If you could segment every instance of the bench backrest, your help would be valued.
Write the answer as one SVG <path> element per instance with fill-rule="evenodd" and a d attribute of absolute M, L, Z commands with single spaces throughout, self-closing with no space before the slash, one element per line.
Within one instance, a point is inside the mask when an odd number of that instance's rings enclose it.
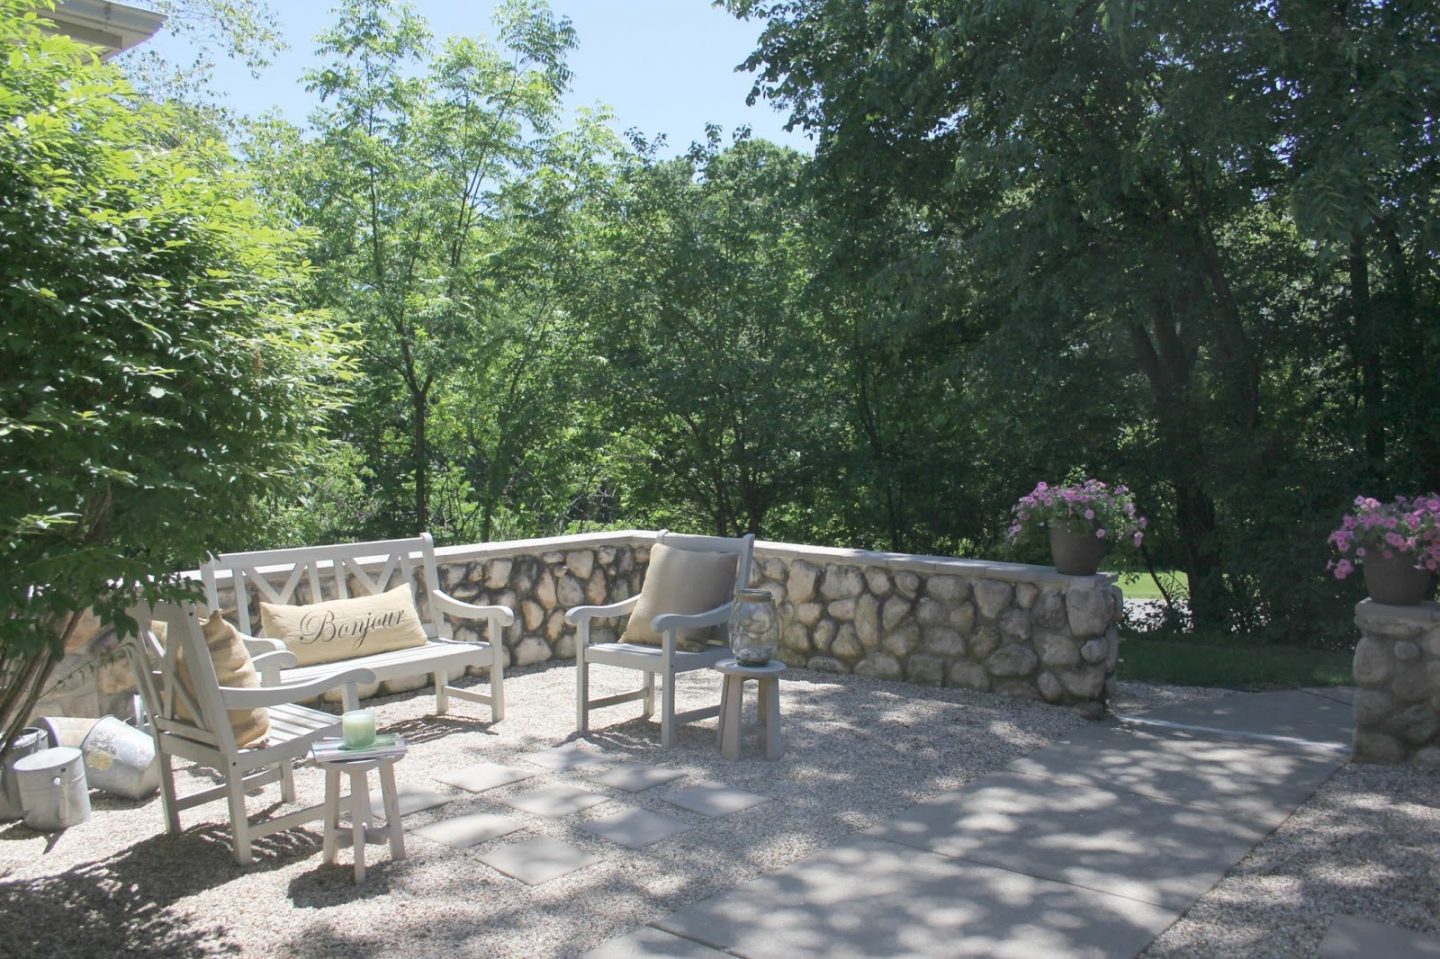
<path fill-rule="evenodd" d="M 432 536 L 426 533 L 413 538 L 220 554 L 212 557 L 200 569 L 209 608 L 221 609 L 220 589 L 227 584 L 233 587 L 235 600 L 233 620 L 243 634 L 260 636 L 259 602 L 296 605 L 382 593 L 402 583 L 408 585 L 428 638 L 452 638 L 451 626 L 428 599 L 429 591 L 440 588 Z"/>

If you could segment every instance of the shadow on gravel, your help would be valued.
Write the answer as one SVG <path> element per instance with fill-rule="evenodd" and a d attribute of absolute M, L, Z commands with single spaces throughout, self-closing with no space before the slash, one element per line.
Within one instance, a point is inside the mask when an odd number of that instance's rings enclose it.
<path fill-rule="evenodd" d="M 143 841 L 110 858 L 81 865 L 56 875 L 27 880 L 0 880 L 0 946 L 0 956 L 51 957 L 105 956 L 110 957 L 174 957 L 236 955 L 243 951 L 241 945 L 230 941 L 225 924 L 174 914 L 169 907 L 181 899 L 248 874 L 273 870 L 319 852 L 319 838 L 293 829 L 254 841 L 255 863 L 243 868 L 234 862 L 228 828 L 214 823 L 194 827 L 176 835 L 159 835 Z"/>

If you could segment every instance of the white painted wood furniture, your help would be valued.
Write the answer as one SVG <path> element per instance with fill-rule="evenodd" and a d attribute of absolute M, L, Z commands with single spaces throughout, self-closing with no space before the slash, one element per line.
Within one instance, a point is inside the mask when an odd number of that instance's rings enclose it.
<path fill-rule="evenodd" d="M 343 798 L 349 813 L 354 875 L 356 884 L 363 882 L 366 874 L 365 849 L 367 843 L 388 841 L 392 863 L 400 861 L 406 857 L 402 823 L 393 766 L 404 754 L 400 753 L 371 758 L 319 760 L 326 776 L 325 818 L 323 842 L 323 860 L 328 864 L 337 864 L 341 830 L 340 816 L 342 803 L 339 784 L 342 774 L 349 779 L 349 795 Z M 386 826 L 378 829 L 372 825 L 373 815 L 369 792 L 368 775 L 371 770 L 378 770 Z"/>
<path fill-rule="evenodd" d="M 735 659 L 726 659 L 713 667 L 724 675 L 719 730 L 719 742 L 722 755 L 727 760 L 739 759 L 742 736 L 743 689 L 746 680 L 755 680 L 757 688 L 757 718 L 766 759 L 771 760 L 779 759 L 783 754 L 778 676 L 786 670 L 785 664 L 774 660 L 763 666 L 740 665 Z"/>
<path fill-rule="evenodd" d="M 654 716 L 657 677 L 661 688 L 661 746 L 673 746 L 676 725 L 719 715 L 719 705 L 677 713 L 675 706 L 676 675 L 683 672 L 711 667 L 732 654 L 723 642 L 695 652 L 677 648 L 677 638 L 685 633 L 727 624 L 735 588 L 749 585 L 753 553 L 754 535 L 735 538 L 689 535 L 660 531 L 655 542 L 674 549 L 735 554 L 736 576 L 725 591 L 729 599 L 721 606 L 696 614 L 660 614 L 653 619 L 653 628 L 663 638 L 660 645 L 619 642 L 591 643 L 591 626 L 594 619 L 628 617 L 639 600 L 639 595 L 609 605 L 572 607 L 566 614 L 566 622 L 577 626 L 577 732 L 584 733 L 589 729 L 589 713 L 593 710 L 629 701 L 642 700 L 645 719 Z M 645 677 L 642 688 L 593 700 L 589 694 L 589 666 L 602 665 L 641 671 Z"/>
<path fill-rule="evenodd" d="M 139 625 L 138 633 L 126 638 L 124 645 L 134 667 L 160 764 L 162 804 L 168 833 L 180 833 L 180 811 L 224 798 L 228 803 L 237 863 L 251 863 L 253 839 L 322 818 L 323 808 L 317 805 L 283 815 L 251 821 L 246 810 L 246 792 L 279 780 L 282 801 L 295 802 L 296 795 L 292 763 L 305 757 L 317 737 L 339 735 L 340 716 L 295 704 L 341 686 L 353 697 L 357 684 L 375 682 L 371 670 L 340 665 L 305 679 L 256 689 L 220 686 L 193 604 L 133 607 L 129 614 Z M 270 728 L 268 739 L 258 747 L 238 747 L 226 710 L 263 707 L 269 710 Z M 178 757 L 218 771 L 222 784 L 182 796 L 177 794 L 172 760 Z M 190 694 L 178 680 L 177 656 L 182 647 L 195 694 Z M 152 620 L 165 623 L 166 642 L 162 644 L 150 627 Z M 257 667 L 263 665 L 267 655 L 256 657 Z"/>
<path fill-rule="evenodd" d="M 447 713 L 449 696 L 489 706 L 495 722 L 504 719 L 503 671 L 506 659 L 501 630 L 514 622 L 514 612 L 506 607 L 469 604 L 441 591 L 432 537 L 427 533 L 413 538 L 221 554 L 212 558 L 200 569 L 209 608 L 222 609 L 221 588 L 233 588 L 234 608 L 224 610 L 244 635 L 257 636 L 260 627 L 258 603 L 296 604 L 382 593 L 401 582 L 409 585 L 428 639 L 424 645 L 343 660 L 342 665 L 371 670 L 379 681 L 433 675 L 437 714 Z M 333 672 L 337 663 L 298 667 L 292 658 L 287 667 L 282 659 L 269 660 L 261 675 L 263 684 L 301 682 Z M 470 665 L 488 668 L 490 688 L 488 695 L 449 684 L 449 678 L 461 676 Z M 447 615 L 459 619 L 486 622 L 488 642 L 456 641 Z M 280 640 L 264 640 L 273 651 L 284 651 Z M 358 700 L 347 697 L 345 709 L 356 708 Z"/>

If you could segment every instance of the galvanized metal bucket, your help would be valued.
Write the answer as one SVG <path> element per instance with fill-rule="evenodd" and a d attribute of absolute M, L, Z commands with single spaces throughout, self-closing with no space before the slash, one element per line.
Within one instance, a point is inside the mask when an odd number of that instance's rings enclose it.
<path fill-rule="evenodd" d="M 83 761 L 80 750 L 72 747 L 56 747 L 40 751 L 17 761 L 14 767 L 18 779 L 26 826 L 39 831 L 62 830 L 86 821 L 91 813 Z"/>
<path fill-rule="evenodd" d="M 90 786 L 112 794 L 131 799 L 140 799 L 155 793 L 160 786 L 160 769 L 152 737 L 113 716 L 100 718 L 80 744 L 86 776 Z"/>
<path fill-rule="evenodd" d="M 14 748 L 7 757 L 0 771 L 0 820 L 12 820 L 22 818 L 23 814 L 17 775 L 13 772 L 14 763 L 47 747 L 46 731 L 35 727 L 25 727 L 17 738 Z"/>
<path fill-rule="evenodd" d="M 46 716 L 34 720 L 35 726 L 45 731 L 48 736 L 50 747 L 80 747 L 83 741 L 99 720 L 91 717 L 68 717 L 64 716 L 50 717 Z"/>

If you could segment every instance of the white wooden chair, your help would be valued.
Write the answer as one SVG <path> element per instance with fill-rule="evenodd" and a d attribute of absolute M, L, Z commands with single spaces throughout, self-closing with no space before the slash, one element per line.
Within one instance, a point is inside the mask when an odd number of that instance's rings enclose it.
<path fill-rule="evenodd" d="M 723 639 L 694 652 L 677 647 L 678 637 L 684 633 L 724 626 L 728 621 L 735 590 L 749 585 L 753 553 L 754 535 L 738 538 L 686 535 L 660 531 L 655 542 L 673 549 L 705 553 L 727 553 L 736 556 L 733 577 L 723 586 L 724 604 L 695 614 L 666 613 L 653 617 L 653 629 L 662 639 L 658 645 L 628 642 L 591 643 L 591 627 L 593 619 L 630 617 L 643 593 L 609 605 L 572 607 L 566 614 L 566 621 L 577 627 L 577 732 L 589 731 L 589 711 L 629 701 L 643 700 L 643 717 L 652 718 L 657 676 L 661 686 L 661 746 L 668 747 L 674 743 L 676 725 L 719 715 L 718 688 L 716 705 L 677 714 L 675 707 L 676 676 L 683 672 L 709 667 L 731 655 Z M 620 667 L 644 672 L 644 684 L 636 690 L 591 700 L 589 694 L 589 669 L 592 664 Z"/>
<path fill-rule="evenodd" d="M 501 630 L 514 622 L 514 611 L 502 606 L 473 605 L 456 599 L 441 591 L 432 537 L 427 532 L 414 538 L 219 554 L 200 567 L 207 601 L 211 609 L 226 609 L 243 635 L 258 636 L 258 602 L 292 604 L 379 594 L 401 583 L 408 585 L 428 641 L 424 645 L 378 653 L 338 663 L 262 671 L 263 683 L 304 681 L 326 674 L 339 664 L 370 669 L 380 681 L 429 675 L 433 677 L 437 714 L 446 714 L 451 697 L 490 706 L 493 722 L 502 721 L 505 709 L 503 674 L 506 657 Z M 467 642 L 455 640 L 448 616 L 487 623 L 487 642 Z M 489 695 L 449 684 L 450 676 L 462 676 L 468 666 L 486 667 L 490 686 Z M 235 596 L 233 615 L 220 596 L 222 584 L 231 587 Z M 357 702 L 346 699 L 346 709 L 355 708 Z"/>
<path fill-rule="evenodd" d="M 316 737 L 339 734 L 339 716 L 295 704 L 337 687 L 374 682 L 374 674 L 366 669 L 338 668 L 304 682 L 257 688 L 221 687 L 193 604 L 164 604 L 136 607 L 129 612 L 139 625 L 138 633 L 123 641 L 134 668 L 160 765 L 162 803 L 169 834 L 181 831 L 179 811 L 225 798 L 228 802 L 237 863 L 247 864 L 252 861 L 251 842 L 256 838 L 323 818 L 324 806 L 318 805 L 253 822 L 246 811 L 246 792 L 279 779 L 282 800 L 293 803 L 296 795 L 292 763 L 305 757 Z M 238 747 L 227 711 L 263 707 L 269 709 L 269 737 L 258 747 Z M 182 796 L 177 794 L 172 760 L 178 756 L 217 771 L 224 781 L 221 785 Z M 194 695 L 178 680 L 177 655 L 182 648 Z M 268 656 L 294 659 L 289 652 L 262 652 L 254 658 L 258 669 Z M 152 620 L 165 623 L 166 641 L 162 644 L 151 629 Z M 252 651 L 266 649 L 265 644 L 248 645 Z"/>

